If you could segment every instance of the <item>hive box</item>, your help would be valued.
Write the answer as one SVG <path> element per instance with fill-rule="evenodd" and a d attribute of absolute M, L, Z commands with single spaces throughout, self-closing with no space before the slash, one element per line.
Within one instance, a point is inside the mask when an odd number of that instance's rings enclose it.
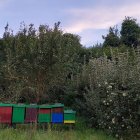
<path fill-rule="evenodd" d="M 12 110 L 13 104 L 6 104 L 0 103 L 0 123 L 4 123 L 11 124 L 12 122 Z"/>
<path fill-rule="evenodd" d="M 13 105 L 13 110 L 12 119 L 12 123 L 24 123 L 25 115 L 25 109 L 26 105 L 22 104 L 17 104 Z"/>
<path fill-rule="evenodd" d="M 75 119 L 76 111 L 70 110 L 64 110 L 64 123 L 66 124 L 67 123 L 74 124 L 75 123 Z"/>
<path fill-rule="evenodd" d="M 31 105 L 26 105 L 26 109 L 25 118 L 25 123 L 33 123 L 37 122 L 38 108 L 38 106 L 33 104 L 29 104 Z"/>
<path fill-rule="evenodd" d="M 46 123 L 44 122 L 50 123 L 51 121 L 51 110 L 52 106 L 50 105 L 39 105 L 38 118 L 38 122 L 41 123 Z"/>
<path fill-rule="evenodd" d="M 64 117 L 64 112 L 63 114 L 64 109 L 64 105 L 62 104 L 57 103 L 57 104 L 52 105 L 51 114 L 52 112 L 52 118 L 51 122 L 54 123 L 63 123 Z"/>

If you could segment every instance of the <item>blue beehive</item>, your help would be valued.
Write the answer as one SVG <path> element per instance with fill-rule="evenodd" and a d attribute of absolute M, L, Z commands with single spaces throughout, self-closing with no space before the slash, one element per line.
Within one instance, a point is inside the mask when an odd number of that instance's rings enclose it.
<path fill-rule="evenodd" d="M 54 123 L 63 123 L 64 119 L 64 112 L 63 114 L 64 110 L 64 105 L 62 104 L 57 104 L 59 103 L 52 105 L 52 111 L 51 109 L 52 114 L 52 118 L 51 122 Z"/>
<path fill-rule="evenodd" d="M 55 123 L 63 123 L 63 114 L 61 113 L 53 113 L 52 116 L 52 122 Z"/>

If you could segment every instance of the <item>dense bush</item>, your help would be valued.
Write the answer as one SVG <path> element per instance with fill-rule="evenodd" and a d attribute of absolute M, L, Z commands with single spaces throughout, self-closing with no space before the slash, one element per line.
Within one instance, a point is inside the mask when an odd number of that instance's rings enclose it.
<path fill-rule="evenodd" d="M 140 116 L 139 111 L 140 93 L 139 88 L 140 90 L 140 63 L 139 50 L 134 50 L 124 53 L 115 53 L 115 54 L 111 52 L 111 60 L 106 58 L 106 56 L 95 59 L 91 59 L 88 65 L 84 66 L 82 75 L 83 79 L 88 80 L 89 85 L 85 88 L 86 90 L 84 95 L 86 102 L 84 103 L 86 106 L 90 124 L 94 127 L 102 128 L 113 134 L 117 137 L 121 137 L 130 132 L 137 134 L 140 128 L 140 120 L 139 122 Z"/>

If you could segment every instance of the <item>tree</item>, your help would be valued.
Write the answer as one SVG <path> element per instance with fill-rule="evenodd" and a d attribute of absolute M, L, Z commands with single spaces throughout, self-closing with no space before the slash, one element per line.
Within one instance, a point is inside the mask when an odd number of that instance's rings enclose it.
<path fill-rule="evenodd" d="M 3 66 L 5 62 L 5 54 L 3 45 L 3 41 L 4 40 L 0 39 L 0 94 L 2 99 L 2 96 L 5 92 L 6 80 L 4 79 Z"/>
<path fill-rule="evenodd" d="M 28 26 L 22 23 L 19 30 L 15 36 L 9 29 L 6 25 L 5 32 L 3 38 L 3 44 L 5 48 L 6 60 L 4 66 L 4 72 L 7 78 L 10 82 L 9 91 L 19 96 L 19 93 L 23 93 L 22 90 L 25 91 L 25 89 L 32 89 L 28 91 L 35 94 L 36 98 L 36 102 L 40 102 L 44 95 L 48 97 L 44 98 L 49 100 L 48 93 L 53 90 L 53 94 L 58 94 L 54 96 L 58 100 L 59 95 L 58 91 L 62 89 L 65 86 L 66 78 L 70 73 L 72 75 L 78 71 L 76 71 L 77 67 L 78 52 L 81 47 L 80 40 L 79 36 L 71 34 L 63 34 L 62 30 L 59 27 L 60 22 L 56 23 L 52 29 L 46 25 L 40 25 L 38 29 L 35 29 L 33 23 Z"/>
<path fill-rule="evenodd" d="M 117 27 L 110 27 L 109 30 L 109 34 L 108 32 L 107 36 L 103 36 L 101 37 L 105 40 L 103 44 L 103 47 L 108 47 L 106 46 L 114 47 L 118 47 L 120 44 L 120 39 L 118 35 L 118 31 Z"/>
<path fill-rule="evenodd" d="M 59 25 L 56 23 L 53 29 L 50 28 L 46 25 L 40 25 L 38 30 L 35 29 L 33 23 L 28 26 L 26 26 L 23 22 L 20 27 L 20 29 L 15 36 L 14 36 L 9 30 L 7 25 L 5 29 L 4 37 L 3 37 L 6 55 L 5 71 L 6 78 L 10 80 L 10 87 L 11 92 L 16 93 L 19 95 L 25 88 L 32 88 L 36 97 L 36 102 L 39 102 L 44 93 L 48 90 L 49 86 L 56 82 L 55 76 L 57 80 L 62 81 L 58 78 L 62 75 L 58 75 L 56 74 L 60 74 L 59 71 L 56 66 L 57 62 L 58 62 L 57 51 L 60 45 L 62 35 L 62 31 L 60 30 L 59 29 Z M 14 96 L 16 95 L 15 93 Z"/>
<path fill-rule="evenodd" d="M 139 38 L 140 40 L 140 28 L 138 24 L 136 19 L 130 17 L 126 17 L 123 22 L 122 25 L 120 33 L 121 35 L 121 39 L 122 43 L 130 47 L 137 47 L 140 43 Z"/>

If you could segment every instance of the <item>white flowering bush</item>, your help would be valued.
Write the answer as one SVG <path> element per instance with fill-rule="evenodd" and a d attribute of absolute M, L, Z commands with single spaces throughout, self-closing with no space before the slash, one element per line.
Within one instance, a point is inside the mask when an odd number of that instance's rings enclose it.
<path fill-rule="evenodd" d="M 84 73 L 88 74 L 87 78 L 88 77 L 90 85 L 85 94 L 86 103 L 88 110 L 89 117 L 90 123 L 93 123 L 92 127 L 96 127 L 95 126 L 104 129 L 113 134 L 117 137 L 119 138 L 131 133 L 136 135 L 139 133 L 140 127 L 140 53 L 137 49 L 137 51 L 133 50 L 133 51 L 120 54 L 119 53 L 114 55 L 112 52 L 112 59 L 108 60 L 106 56 L 96 59 L 92 59 L 86 67 L 84 67 Z"/>

